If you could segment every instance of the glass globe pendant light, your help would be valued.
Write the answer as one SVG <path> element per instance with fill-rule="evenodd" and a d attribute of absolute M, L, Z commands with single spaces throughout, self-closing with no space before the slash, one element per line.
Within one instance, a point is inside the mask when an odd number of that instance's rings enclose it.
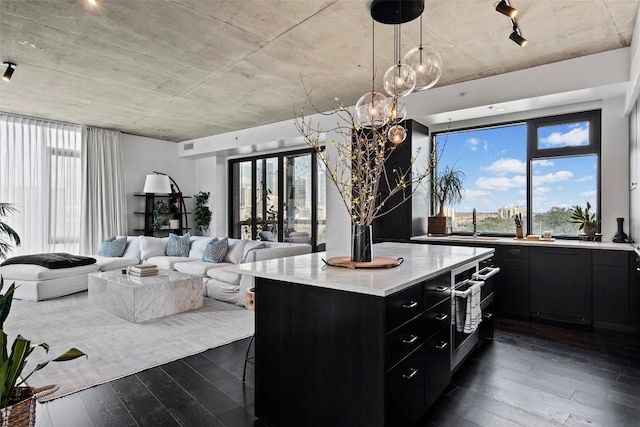
<path fill-rule="evenodd" d="M 406 117 L 407 112 L 406 108 L 404 104 L 399 102 L 399 98 L 394 97 L 389 99 L 387 104 L 385 107 L 385 115 L 389 121 L 397 123 L 403 121 Z"/>
<path fill-rule="evenodd" d="M 396 97 L 406 96 L 413 91 L 416 85 L 416 74 L 412 67 L 401 62 L 399 54 L 401 41 L 400 25 L 396 24 L 394 27 L 394 58 L 396 58 L 396 64 L 392 65 L 386 72 L 383 78 L 383 82 L 385 90 L 389 95 Z"/>
<path fill-rule="evenodd" d="M 420 42 L 419 46 L 408 51 L 402 59 L 402 63 L 406 64 L 413 68 L 416 74 L 416 80 L 415 91 L 420 91 L 428 89 L 434 86 L 438 81 L 442 74 L 442 59 L 439 53 L 429 46 L 423 46 L 422 37 L 422 14 L 420 17 Z"/>
<path fill-rule="evenodd" d="M 367 128 L 384 126 L 388 121 L 388 116 L 386 112 L 389 101 L 382 93 L 376 92 L 368 92 L 361 96 L 357 102 L 355 108 L 355 118 L 358 124 Z"/>
<path fill-rule="evenodd" d="M 399 144 L 403 142 L 406 138 L 407 134 L 406 129 L 402 126 L 398 124 L 390 127 L 388 131 L 387 136 L 389 140 L 392 144 Z"/>

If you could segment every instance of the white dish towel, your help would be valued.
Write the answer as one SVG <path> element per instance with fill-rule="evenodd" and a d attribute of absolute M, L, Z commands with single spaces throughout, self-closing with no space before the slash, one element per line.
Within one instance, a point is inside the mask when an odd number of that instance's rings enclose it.
<path fill-rule="evenodd" d="M 475 284 L 471 286 L 471 291 L 469 296 L 467 296 L 466 313 L 463 333 L 471 333 L 475 331 L 482 320 L 481 303 L 481 284 Z"/>

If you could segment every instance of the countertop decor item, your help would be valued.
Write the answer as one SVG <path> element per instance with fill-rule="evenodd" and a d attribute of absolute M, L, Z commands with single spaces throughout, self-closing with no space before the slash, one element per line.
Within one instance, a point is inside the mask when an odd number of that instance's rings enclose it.
<path fill-rule="evenodd" d="M 586 203 L 586 209 L 583 210 L 581 206 L 577 205 L 572 208 L 570 212 L 570 218 L 569 223 L 579 224 L 579 231 L 583 231 L 586 236 L 590 238 L 594 238 L 597 232 L 598 226 L 595 213 L 590 212 L 591 206 L 590 202 L 588 200 Z"/>
<path fill-rule="evenodd" d="M 617 224 L 617 231 L 614 235 L 612 239 L 613 243 L 628 243 L 630 242 L 627 234 L 623 232 L 623 228 L 624 218 L 616 218 Z"/>
<path fill-rule="evenodd" d="M 11 284 L 5 294 L 0 294 L 0 331 L 2 335 L 3 347 L 0 358 L 0 379 L 2 386 L 0 390 L 0 411 L 2 419 L 2 425 L 9 425 L 17 427 L 28 426 L 35 426 L 35 413 L 36 399 L 57 390 L 57 386 L 49 386 L 42 388 L 26 387 L 26 381 L 33 373 L 47 366 L 51 361 L 56 362 L 68 361 L 86 355 L 76 348 L 72 348 L 63 354 L 53 359 L 39 363 L 29 373 L 23 374 L 28 358 L 36 347 L 40 347 L 48 353 L 49 347 L 47 343 L 41 343 L 36 346 L 32 346 L 30 341 L 19 335 L 15 339 L 13 344 L 9 346 L 8 338 L 4 330 L 4 322 L 8 317 L 12 303 L 16 284 Z M 0 289 L 4 288 L 4 279 L 0 276 Z"/>
<path fill-rule="evenodd" d="M 519 213 L 514 216 L 514 220 L 516 228 L 516 238 L 524 238 L 523 228 L 522 215 L 523 214 Z"/>

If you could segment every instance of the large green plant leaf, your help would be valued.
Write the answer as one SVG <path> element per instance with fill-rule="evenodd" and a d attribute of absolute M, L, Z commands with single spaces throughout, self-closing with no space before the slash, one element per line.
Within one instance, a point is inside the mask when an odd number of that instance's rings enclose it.
<path fill-rule="evenodd" d="M 15 289 L 15 283 L 12 283 L 5 294 L 0 294 L 0 329 L 4 330 L 3 329 L 3 325 L 9 313 L 12 304 L 13 296 Z M 4 287 L 4 280 L 2 276 L 0 276 L 0 292 Z"/>

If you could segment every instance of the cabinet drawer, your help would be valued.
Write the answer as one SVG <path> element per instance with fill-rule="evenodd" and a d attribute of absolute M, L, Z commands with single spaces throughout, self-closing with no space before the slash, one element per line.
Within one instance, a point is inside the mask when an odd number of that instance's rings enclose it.
<path fill-rule="evenodd" d="M 425 354 L 424 345 L 422 345 L 406 359 L 385 374 L 385 425 L 390 426 L 404 426 L 415 425 L 424 412 L 425 378 Z"/>
<path fill-rule="evenodd" d="M 425 408 L 428 408 L 438 397 L 450 382 L 450 328 L 442 328 L 439 332 L 428 340 L 425 344 L 425 354 L 426 358 L 425 373 Z"/>
<path fill-rule="evenodd" d="M 596 250 L 592 250 L 592 264 L 595 266 L 602 266 L 621 267 L 628 268 L 629 264 L 629 253 L 624 251 L 616 251 Z"/>
<path fill-rule="evenodd" d="M 448 273 L 425 282 L 424 288 L 425 308 L 428 309 L 438 304 L 446 298 L 450 297 L 451 292 L 450 288 L 451 282 L 451 275 Z"/>
<path fill-rule="evenodd" d="M 500 249 L 500 259 L 504 259 L 525 261 L 529 260 L 529 247 L 513 246 L 506 246 L 501 248 Z"/>
<path fill-rule="evenodd" d="M 441 328 L 445 326 L 449 327 L 451 320 L 450 316 L 451 312 L 451 299 L 447 298 L 436 306 L 430 309 L 425 313 L 426 321 L 426 338 L 430 338 L 434 334 Z"/>
<path fill-rule="evenodd" d="M 427 337 L 425 333 L 425 325 L 424 316 L 420 316 L 398 328 L 392 332 L 388 333 L 385 338 L 385 366 L 387 370 L 417 348 L 423 343 Z"/>
<path fill-rule="evenodd" d="M 387 298 L 385 310 L 386 319 L 385 326 L 385 331 L 389 332 L 411 319 L 415 317 L 424 311 L 423 288 L 422 284 L 419 284 L 394 294 Z"/>

